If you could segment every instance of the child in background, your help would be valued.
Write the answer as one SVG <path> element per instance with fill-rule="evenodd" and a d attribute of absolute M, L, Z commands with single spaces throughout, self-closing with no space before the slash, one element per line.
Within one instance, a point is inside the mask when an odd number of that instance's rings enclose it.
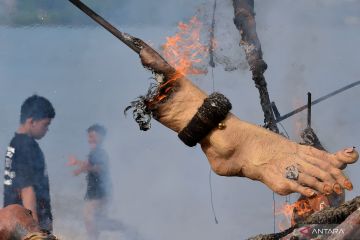
<path fill-rule="evenodd" d="M 106 134 L 106 129 L 102 126 L 98 124 L 94 124 L 87 129 L 88 137 L 88 142 L 91 149 L 87 160 L 82 161 L 77 159 L 75 156 L 70 156 L 67 165 L 72 166 L 78 166 L 72 173 L 76 176 L 82 173 L 86 173 L 87 187 L 85 198 L 85 205 L 84 210 L 85 224 L 89 240 L 98 240 L 100 233 L 100 231 L 104 229 L 104 225 L 114 225 L 113 221 L 106 218 L 106 209 L 110 196 L 110 192 L 109 161 L 108 155 L 103 148 L 103 144 Z"/>

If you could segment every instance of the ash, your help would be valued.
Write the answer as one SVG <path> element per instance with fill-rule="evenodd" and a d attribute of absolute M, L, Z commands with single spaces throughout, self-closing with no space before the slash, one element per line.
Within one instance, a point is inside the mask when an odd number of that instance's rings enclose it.
<path fill-rule="evenodd" d="M 131 104 L 125 108 L 124 112 L 125 116 L 128 110 L 133 109 L 133 116 L 134 120 L 138 123 L 140 130 L 145 131 L 149 130 L 151 127 L 151 119 L 153 118 L 153 114 L 151 110 L 148 105 L 148 103 L 152 102 L 156 97 L 159 93 L 159 89 L 160 83 L 157 81 L 151 83 L 146 95 L 141 95 L 133 101 L 129 103 Z"/>

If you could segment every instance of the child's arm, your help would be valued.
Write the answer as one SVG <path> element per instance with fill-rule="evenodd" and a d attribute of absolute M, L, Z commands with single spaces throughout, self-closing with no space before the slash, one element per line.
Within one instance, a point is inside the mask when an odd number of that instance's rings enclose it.
<path fill-rule="evenodd" d="M 90 165 L 88 161 L 89 160 L 81 160 L 77 159 L 74 155 L 70 155 L 68 158 L 68 162 L 65 164 L 68 166 L 77 166 L 77 169 L 74 170 L 73 173 L 76 177 L 77 176 L 82 173 L 85 172 L 89 171 Z"/>
<path fill-rule="evenodd" d="M 33 187 L 31 186 L 29 186 L 22 189 L 21 190 L 21 197 L 23 206 L 27 209 L 31 210 L 33 219 L 38 223 L 38 217 L 36 203 L 36 195 Z"/>
<path fill-rule="evenodd" d="M 103 168 L 102 167 L 100 163 L 90 164 L 88 160 L 81 160 L 77 159 L 74 155 L 70 155 L 68 158 L 68 162 L 65 164 L 68 166 L 78 166 L 78 168 L 73 171 L 73 174 L 76 176 L 80 175 L 81 173 L 88 172 L 101 172 Z"/>
<path fill-rule="evenodd" d="M 77 176 L 82 173 L 89 172 L 101 172 L 102 170 L 102 168 L 100 164 L 97 164 L 91 165 L 88 160 L 83 160 L 85 161 L 77 160 L 79 161 L 77 165 L 80 166 L 72 172 L 76 176 Z"/>
<path fill-rule="evenodd" d="M 90 165 L 87 160 L 82 161 L 78 160 L 79 161 L 77 165 L 79 166 L 78 168 L 73 171 L 73 174 L 76 176 L 80 175 L 81 173 L 88 172 L 88 165 Z"/>
<path fill-rule="evenodd" d="M 74 155 L 70 155 L 68 158 L 68 163 L 67 161 L 66 166 L 75 166 L 80 165 L 82 161 L 77 159 Z"/>

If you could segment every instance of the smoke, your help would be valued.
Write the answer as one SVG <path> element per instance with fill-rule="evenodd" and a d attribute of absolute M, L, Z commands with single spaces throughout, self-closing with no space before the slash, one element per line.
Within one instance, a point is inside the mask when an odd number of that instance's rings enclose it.
<path fill-rule="evenodd" d="M 118 232 L 104 232 L 101 239 L 134 239 L 137 234 L 140 239 L 243 239 L 252 235 L 273 231 L 273 200 L 271 191 L 261 184 L 242 178 L 226 178 L 213 175 L 214 205 L 220 223 L 215 225 L 211 210 L 208 178 L 209 165 L 200 148 L 187 148 L 178 140 L 176 134 L 153 121 L 151 131 L 141 132 L 131 116 L 125 117 L 122 110 L 139 95 L 146 92 L 150 83 L 150 73 L 141 66 L 138 56 L 101 28 L 73 27 L 78 24 L 69 23 L 64 26 L 40 25 L 26 25 L 22 28 L 14 28 L 7 24 L 0 27 L 0 80 L 1 84 L 0 103 L 0 154 L 4 156 L 6 147 L 18 125 L 20 106 L 24 99 L 34 93 L 45 96 L 54 104 L 57 115 L 44 139 L 40 141 L 48 166 L 56 234 L 66 239 L 86 239 L 82 215 L 86 185 L 84 176 L 74 177 L 65 165 L 68 155 L 73 154 L 84 159 L 89 151 L 86 140 L 86 128 L 95 122 L 105 125 L 109 131 L 105 146 L 110 156 L 111 174 L 114 189 L 114 197 L 110 210 L 110 216 L 122 222 L 126 227 Z M 294 108 L 292 99 L 299 99 L 301 105 L 306 103 L 306 91 L 311 91 L 314 99 L 359 79 L 360 71 L 356 64 L 360 51 L 356 44 L 360 41 L 358 25 L 349 23 L 349 17 L 359 17 L 359 1 L 294 1 L 256 1 L 256 15 L 258 31 L 265 59 L 269 66 L 266 75 L 270 96 L 283 115 Z M 166 36 L 175 34 L 177 21 L 189 19 L 195 12 L 192 1 L 162 1 L 125 1 L 121 7 L 128 10 L 129 21 L 124 16 L 118 19 L 121 29 L 157 46 L 164 44 Z M 326 149 L 334 151 L 346 146 L 359 145 L 360 116 L 355 104 L 359 101 L 359 87 L 347 91 L 313 107 L 313 127 Z M 215 70 L 215 89 L 228 96 L 234 107 L 233 112 L 242 119 L 258 124 L 262 123 L 262 114 L 257 93 L 248 71 L 241 68 L 236 71 L 226 73 L 219 65 Z M 242 50 L 238 45 L 238 33 L 232 22 L 231 1 L 219 1 L 215 38 L 223 51 L 220 55 L 233 57 L 230 62 L 241 61 Z M 346 198 L 351 198 L 359 194 L 359 164 L 350 167 L 347 173 L 354 182 L 355 188 Z M 211 91 L 212 84 L 209 75 L 197 81 L 201 88 Z M 118 10 L 115 3 L 114 8 L 103 13 L 115 19 Z M 283 122 L 289 133 L 294 127 L 292 118 Z M 213 2 L 206 2 L 210 9 Z"/>
<path fill-rule="evenodd" d="M 223 67 L 225 71 L 233 71 L 239 69 L 244 70 L 248 68 L 247 62 L 242 48 L 239 47 L 240 43 L 240 35 L 235 26 L 233 22 L 234 14 L 233 6 L 232 5 L 232 1 L 228 0 L 224 1 L 217 1 L 215 11 L 214 13 L 214 4 L 211 0 L 203 4 L 199 9 L 199 15 L 200 15 L 205 27 L 204 26 L 203 38 L 210 42 L 210 31 L 212 28 L 213 15 L 215 20 L 214 29 L 214 58 L 215 64 Z"/>
<path fill-rule="evenodd" d="M 202 1 L 198 0 L 195 1 L 191 0 L 173 1 L 159 0 L 155 1 L 129 0 L 122 1 L 112 0 L 99 1 L 95 0 L 84 0 L 83 2 L 93 9 L 93 10 L 106 18 L 115 24 L 119 24 L 122 26 L 137 26 L 164 25 L 174 24 L 180 19 L 194 13 L 193 9 L 197 7 Z M 96 24 L 77 9 L 67 0 L 57 1 L 37 0 L 29 0 L 25 1 L 15 0 L 5 0 L 0 3 L 0 25 L 23 26 L 30 26 L 34 25 L 47 26 L 66 26 L 70 27 L 77 26 L 96 26 Z"/>

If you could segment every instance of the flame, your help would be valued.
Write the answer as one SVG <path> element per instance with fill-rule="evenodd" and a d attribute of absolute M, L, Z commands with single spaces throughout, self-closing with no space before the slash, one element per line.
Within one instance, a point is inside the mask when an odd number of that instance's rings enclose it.
<path fill-rule="evenodd" d="M 284 217 L 278 222 L 278 228 L 280 231 L 284 231 L 285 229 L 289 228 L 293 211 L 294 206 L 293 206 L 290 204 L 283 204 L 283 205 L 276 209 L 275 210 L 275 215 L 280 215 Z"/>
<path fill-rule="evenodd" d="M 293 204 L 294 206 L 293 211 L 297 213 L 298 216 L 303 216 L 308 214 L 314 211 L 307 200 L 299 200 Z"/>
<path fill-rule="evenodd" d="M 287 225 L 284 221 L 280 223 L 278 227 L 282 231 L 288 228 L 288 226 L 290 222 L 292 227 L 295 224 L 297 219 L 300 218 L 306 217 L 314 212 L 314 211 L 309 202 L 307 199 L 303 199 L 305 200 L 299 200 L 292 204 L 286 203 L 282 205 L 277 209 L 275 211 L 275 215 L 280 215 L 284 216 L 287 221 Z"/>
<path fill-rule="evenodd" d="M 278 226 L 280 230 L 284 230 L 290 227 L 290 222 L 293 227 L 295 224 L 304 220 L 309 216 L 314 213 L 320 211 L 326 207 L 331 206 L 327 196 L 322 194 L 319 194 L 310 198 L 303 196 L 300 197 L 295 203 L 291 204 L 286 203 L 281 205 L 278 209 L 275 209 L 275 215 L 280 215 L 286 218 L 287 224 L 284 223 L 284 221 L 280 222 Z"/>
<path fill-rule="evenodd" d="M 209 47 L 201 43 L 200 39 L 200 35 L 202 24 L 195 15 L 188 23 L 179 22 L 178 27 L 178 32 L 174 36 L 168 37 L 166 43 L 162 46 L 163 50 L 163 55 L 170 65 L 171 65 L 181 74 L 186 76 L 190 74 L 192 75 L 205 74 L 207 71 L 196 66 L 203 61 L 203 59 L 207 57 L 209 51 Z"/>
<path fill-rule="evenodd" d="M 168 96 L 174 85 L 175 81 L 183 76 L 204 74 L 208 72 L 199 66 L 203 60 L 209 55 L 209 46 L 201 43 L 200 36 L 202 24 L 195 15 L 190 19 L 189 23 L 180 22 L 178 25 L 178 32 L 173 36 L 167 37 L 167 42 L 161 46 L 163 50 L 162 54 L 165 59 L 176 71 L 173 75 L 159 86 L 160 92 L 152 101 L 147 103 L 150 108 Z M 216 44 L 214 40 L 210 46 L 213 50 Z"/>

